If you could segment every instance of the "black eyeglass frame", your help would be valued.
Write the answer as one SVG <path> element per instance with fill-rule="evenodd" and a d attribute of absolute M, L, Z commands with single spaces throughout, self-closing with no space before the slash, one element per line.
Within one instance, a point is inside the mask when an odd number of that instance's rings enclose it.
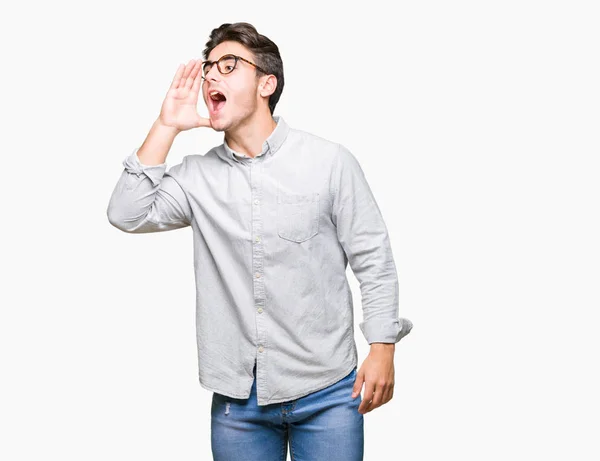
<path fill-rule="evenodd" d="M 211 65 L 216 63 L 218 71 L 223 75 L 226 75 L 234 71 L 237 65 L 239 59 L 253 66 L 258 70 L 265 74 L 269 74 L 267 72 L 254 63 L 243 57 L 232 54 L 227 54 L 222 56 L 216 61 L 211 61 L 207 60 L 202 62 L 201 69 L 204 75 L 204 70 L 205 64 L 210 63 Z M 219 62 L 227 58 L 231 58 L 232 56 L 235 60 L 234 65 L 231 71 L 227 72 L 223 72 L 220 67 Z M 203 74 L 201 77 L 204 81 L 206 79 Z"/>

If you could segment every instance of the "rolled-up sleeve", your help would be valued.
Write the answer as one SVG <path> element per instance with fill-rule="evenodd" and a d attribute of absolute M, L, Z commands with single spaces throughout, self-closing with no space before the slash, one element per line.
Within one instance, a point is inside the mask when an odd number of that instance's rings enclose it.
<path fill-rule="evenodd" d="M 388 232 L 381 213 L 358 160 L 346 147 L 340 145 L 332 171 L 332 218 L 337 230 L 338 239 L 346 254 L 352 270 L 360 284 L 362 302 L 363 320 L 359 325 L 364 336 L 369 344 L 376 342 L 395 343 L 410 332 L 413 325 L 411 321 L 405 318 L 399 317 L 399 285 Z"/>
<path fill-rule="evenodd" d="M 191 207 L 184 191 L 176 178 L 182 173 L 186 159 L 181 163 L 174 166 L 167 171 L 166 163 L 155 165 L 145 165 L 140 162 L 137 155 L 138 147 L 132 153 L 123 160 L 124 169 L 112 193 L 107 210 L 107 216 L 110 223 L 115 227 L 125 232 L 132 233 L 143 233 L 167 231 L 185 227 L 191 225 L 192 215 Z"/>

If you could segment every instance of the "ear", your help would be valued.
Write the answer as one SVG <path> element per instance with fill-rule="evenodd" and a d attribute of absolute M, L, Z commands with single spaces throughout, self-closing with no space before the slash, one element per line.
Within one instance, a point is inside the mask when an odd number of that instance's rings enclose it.
<path fill-rule="evenodd" d="M 268 97 L 273 94 L 277 86 L 277 79 L 273 74 L 266 76 L 259 85 L 259 92 L 262 97 Z"/>

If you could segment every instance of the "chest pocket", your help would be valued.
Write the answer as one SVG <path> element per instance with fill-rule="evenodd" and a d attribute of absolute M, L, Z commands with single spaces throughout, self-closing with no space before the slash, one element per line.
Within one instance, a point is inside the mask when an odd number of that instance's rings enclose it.
<path fill-rule="evenodd" d="M 279 237 L 294 242 L 303 242 L 317 235 L 319 231 L 319 193 L 297 194 L 288 193 L 279 189 L 277 197 L 277 230 Z"/>

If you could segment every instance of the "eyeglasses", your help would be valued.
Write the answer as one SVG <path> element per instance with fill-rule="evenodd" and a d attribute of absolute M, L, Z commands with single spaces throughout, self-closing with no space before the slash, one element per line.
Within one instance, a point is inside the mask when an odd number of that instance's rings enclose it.
<path fill-rule="evenodd" d="M 206 81 L 206 76 L 210 71 L 214 63 L 217 63 L 217 68 L 221 74 L 228 74 L 232 72 L 236 67 L 238 60 L 241 60 L 253 66 L 257 69 L 265 74 L 269 74 L 268 73 L 252 62 L 240 56 L 235 55 L 231 54 L 226 54 L 217 61 L 202 61 L 202 70 L 203 74 L 202 79 Z"/>

